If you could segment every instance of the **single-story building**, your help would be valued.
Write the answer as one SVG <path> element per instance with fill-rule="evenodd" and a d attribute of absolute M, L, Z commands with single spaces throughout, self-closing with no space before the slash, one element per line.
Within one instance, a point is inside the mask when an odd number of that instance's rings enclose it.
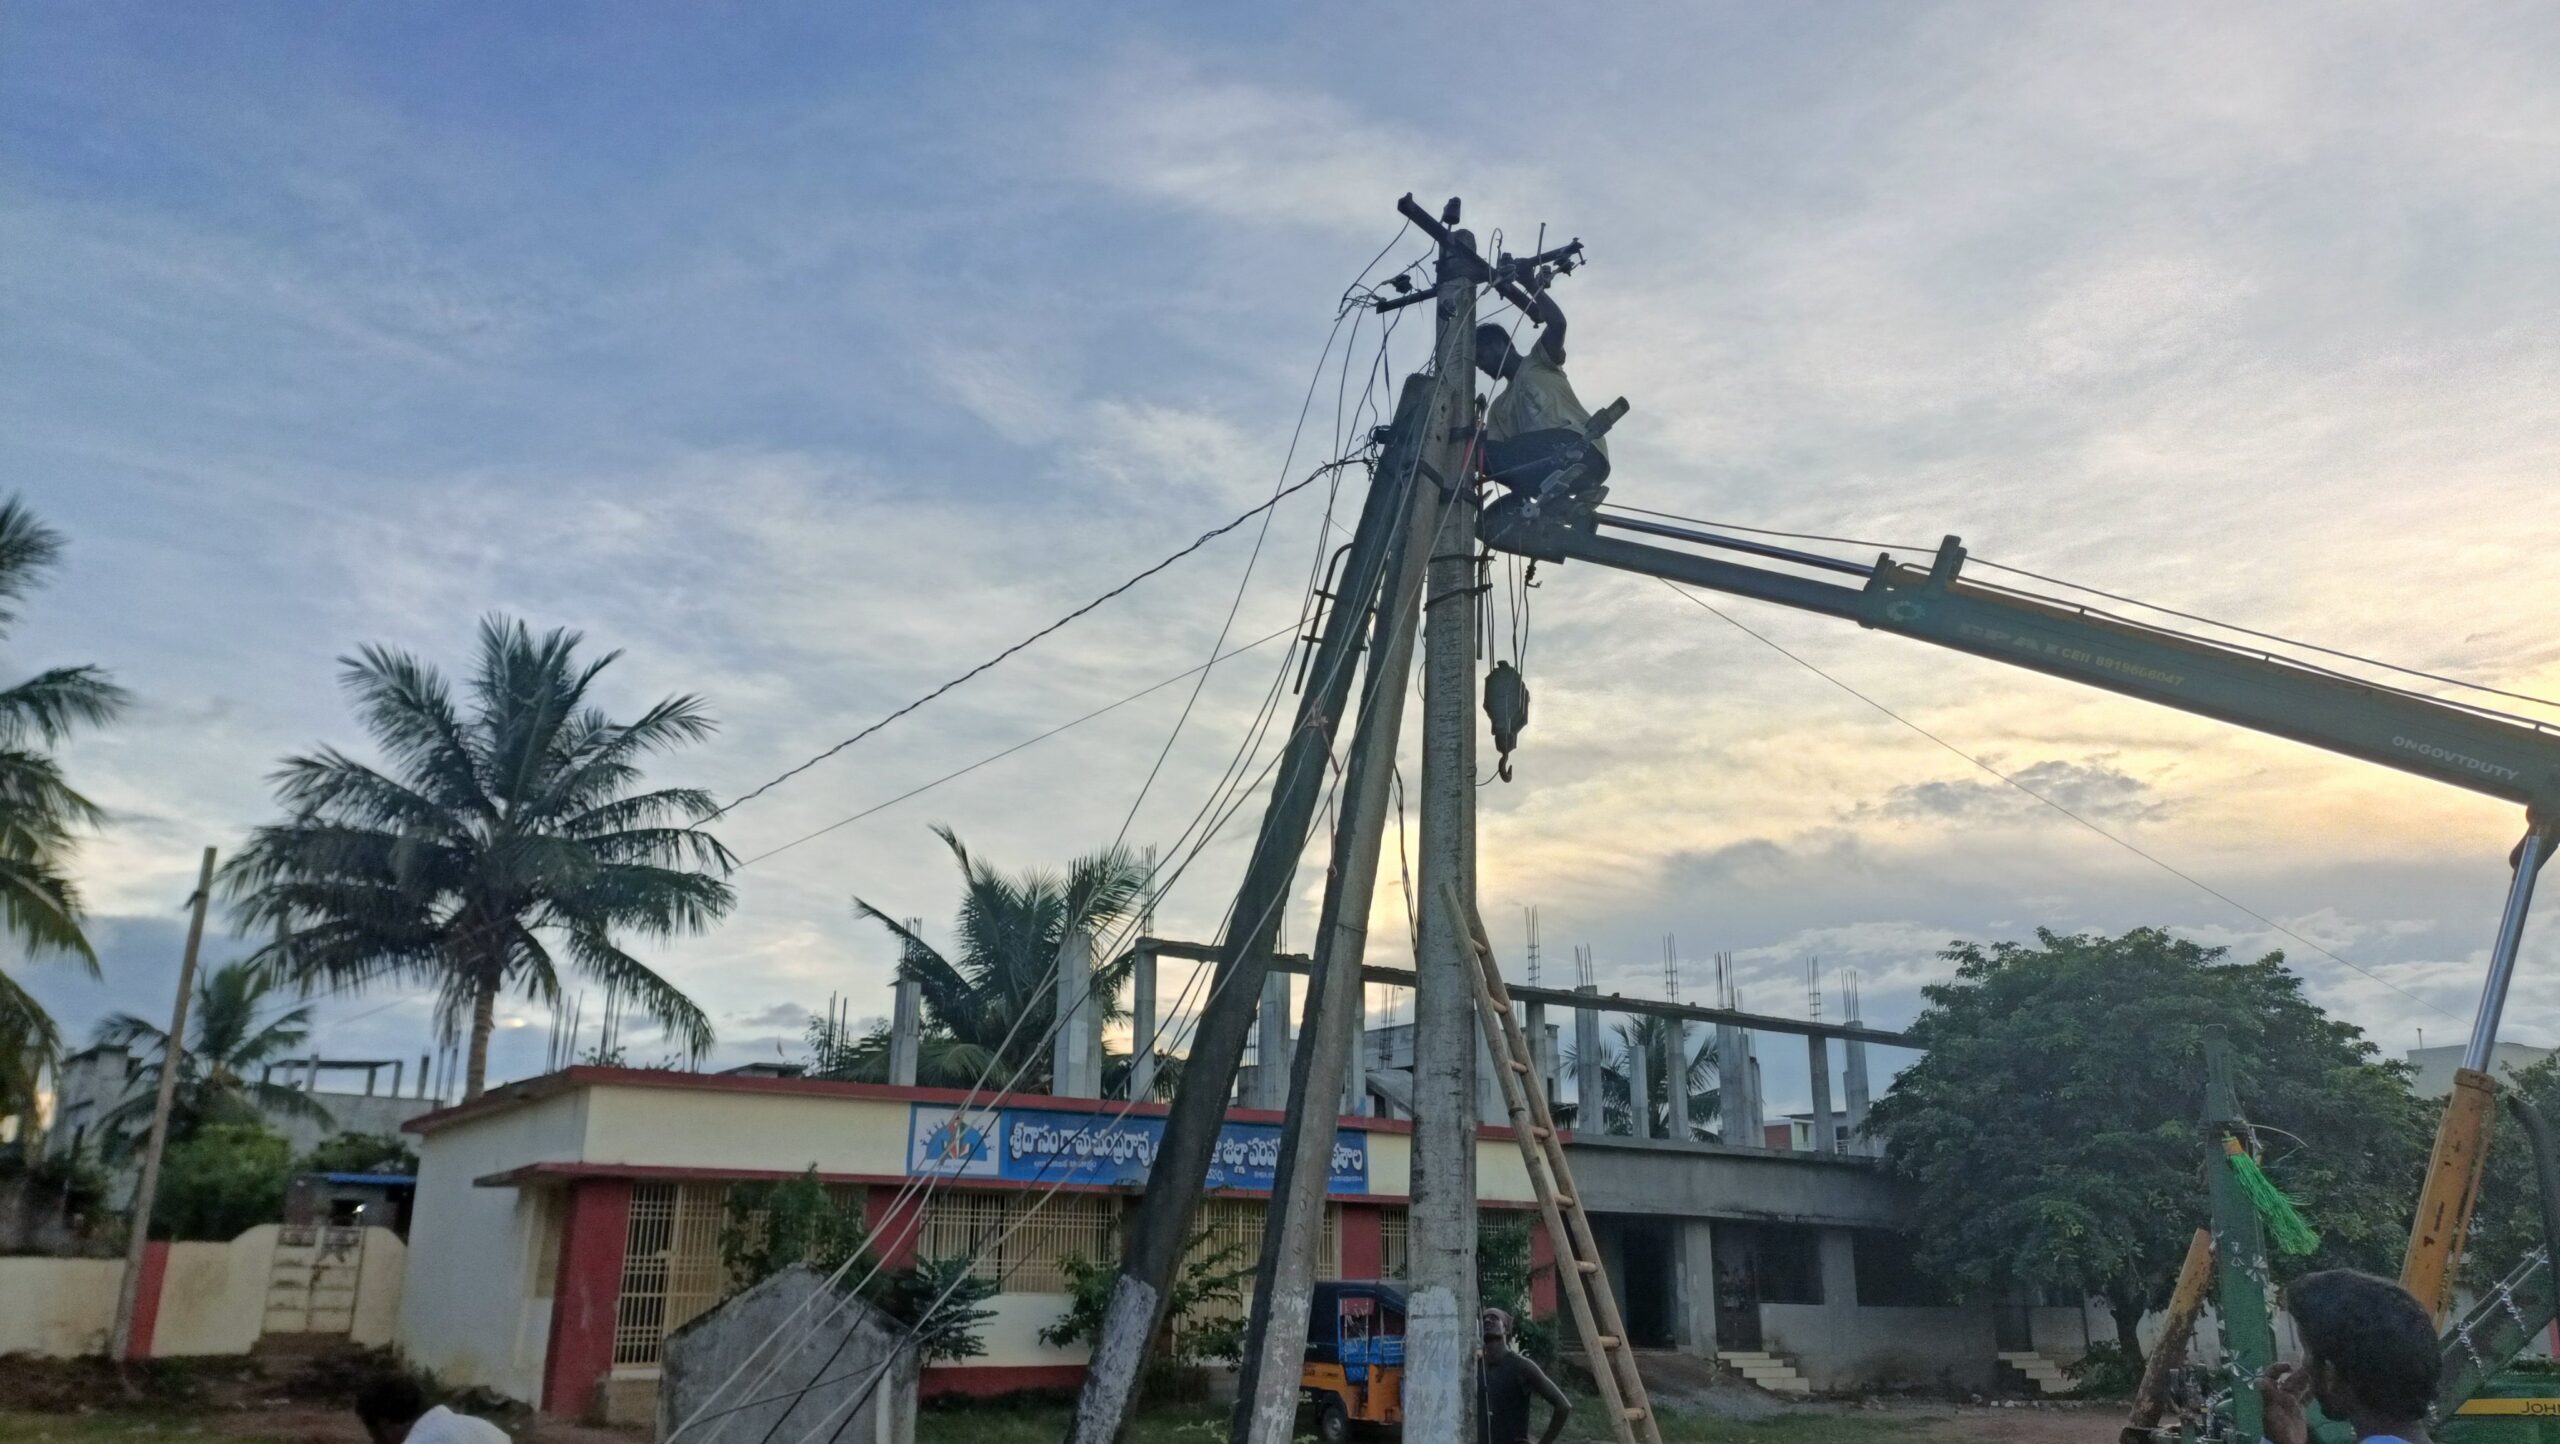
<path fill-rule="evenodd" d="M 411 1122 L 421 1156 L 400 1341 L 410 1357 L 451 1383 L 482 1385 L 555 1413 L 646 1420 L 667 1335 L 729 1291 L 719 1244 L 731 1185 L 798 1176 L 809 1168 L 876 1230 L 886 1263 L 971 1254 L 999 1238 L 977 1269 L 998 1283 L 980 1357 L 926 1370 L 926 1392 L 999 1393 L 1080 1383 L 1085 1351 L 1052 1347 L 1037 1337 L 1069 1308 L 1063 1259 L 1111 1260 L 1162 1131 L 1162 1105 L 1013 1095 L 988 1108 L 955 1091 L 812 1080 L 581 1066 L 512 1085 Z M 1341 1118 L 1318 1272 L 1327 1277 L 1394 1277 L 1404 1272 L 1412 1125 L 1387 1119 Z M 1220 1139 L 1201 1221 L 1215 1246 L 1235 1245 L 1245 1261 L 1257 1254 L 1282 1116 L 1236 1109 Z M 1510 1130 L 1486 1127 L 1479 1137 L 1479 1206 L 1525 1212 L 1535 1199 Z M 1542 1229 L 1531 1230 L 1536 1262 L 1552 1258 Z"/>
<path fill-rule="evenodd" d="M 990 1108 L 954 1091 L 769 1076 L 572 1067 L 412 1121 L 421 1154 L 400 1340 L 411 1357 L 453 1383 L 481 1385 L 556 1413 L 648 1419 L 665 1337 L 730 1291 L 720 1244 L 732 1185 L 798 1176 L 808 1169 L 869 1223 L 887 1265 L 988 1251 L 977 1271 L 997 1283 L 982 1356 L 925 1370 L 926 1392 L 994 1393 L 1078 1385 L 1086 1355 L 1039 1340 L 1070 1306 L 1065 1260 L 1110 1261 L 1162 1134 L 1162 1105 L 1015 1095 Z M 1858 1155 L 1568 1134 L 1569 1154 L 1635 1346 L 1725 1356 L 1770 1387 L 1832 1389 L 1900 1382 L 1988 1387 L 2032 1377 L 2037 1355 L 2076 1358 L 2090 1331 L 2081 1310 L 1952 1306 L 1914 1272 L 1902 1232 L 1908 1205 L 1878 1159 Z M 1340 1117 L 1319 1276 L 1396 1279 L 1405 1273 L 1412 1135 L 1409 1121 Z M 1200 1221 L 1214 1246 L 1258 1253 L 1281 1115 L 1231 1110 Z M 1479 1208 L 1530 1211 L 1535 1199 L 1511 1131 L 1488 1125 L 1478 1135 Z M 1535 1263 L 1553 1259 L 1543 1227 L 1531 1228 Z"/>

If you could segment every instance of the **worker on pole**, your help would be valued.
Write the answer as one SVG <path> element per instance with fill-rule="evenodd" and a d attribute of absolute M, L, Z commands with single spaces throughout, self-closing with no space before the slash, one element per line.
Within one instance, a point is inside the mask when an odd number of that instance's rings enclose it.
<path fill-rule="evenodd" d="M 1525 354 L 1516 348 L 1509 331 L 1497 322 L 1480 325 L 1475 330 L 1476 365 L 1487 375 L 1506 384 L 1490 403 L 1485 420 L 1482 469 L 1490 479 L 1544 507 L 1569 501 L 1582 510 L 1600 501 L 1609 467 L 1603 435 L 1626 408 L 1621 400 L 1597 418 L 1579 400 L 1564 369 L 1567 321 L 1548 288 L 1557 272 L 1551 267 L 1532 272 L 1520 286 L 1505 285 L 1504 291 L 1540 331 Z"/>

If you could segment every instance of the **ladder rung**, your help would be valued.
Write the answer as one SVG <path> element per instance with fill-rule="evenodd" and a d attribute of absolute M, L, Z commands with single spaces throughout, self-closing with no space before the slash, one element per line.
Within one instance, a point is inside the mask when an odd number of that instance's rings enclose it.
<path fill-rule="evenodd" d="M 1514 1072 L 1524 1075 L 1531 1073 L 1532 1069 L 1529 1064 L 1514 1058 L 1508 1060 L 1509 1066 Z"/>
<path fill-rule="evenodd" d="M 1578 1203 L 1574 1196 L 1569 1194 L 1558 1194 L 1555 1199 L 1559 1207 L 1566 1208 L 1578 1208 Z"/>
<path fill-rule="evenodd" d="M 1610 1335 L 1600 1335 L 1597 1341 L 1604 1350 L 1614 1351 L 1622 1346 L 1622 1341 L 1618 1336 Z"/>
<path fill-rule="evenodd" d="M 1642 1408 L 1634 1407 L 1627 1407 L 1623 1411 L 1626 1418 L 1631 1422 L 1645 1420 L 1648 1416 L 1648 1411 Z"/>
<path fill-rule="evenodd" d="M 1530 1129 L 1531 1136 L 1542 1141 L 1553 1137 L 1553 1130 L 1544 1126 L 1533 1124 Z"/>
<path fill-rule="evenodd" d="M 1599 1262 L 1589 1260 L 1576 1260 L 1576 1267 L 1579 1272 L 1587 1275 L 1600 1273 L 1602 1266 Z"/>

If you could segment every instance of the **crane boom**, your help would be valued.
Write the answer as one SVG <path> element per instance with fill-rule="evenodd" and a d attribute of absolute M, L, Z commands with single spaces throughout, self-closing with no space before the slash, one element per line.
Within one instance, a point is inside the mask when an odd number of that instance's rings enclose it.
<path fill-rule="evenodd" d="M 1538 560 L 1579 560 L 1827 615 L 2300 742 L 2525 805 L 2528 818 L 2470 1036 L 2424 1175 L 2400 1281 L 2441 1318 L 2451 1300 L 2452 1266 L 2467 1235 L 2483 1170 L 2495 1082 L 2487 1074 L 2538 872 L 2560 845 L 2560 728 L 2365 681 L 2294 660 L 1961 578 L 1966 554 L 1958 538 L 1948 536 L 1925 567 L 1885 555 L 1866 565 L 1724 534 L 1594 511 L 1559 519 L 1514 495 L 1487 509 L 1478 528 L 1488 547 Z M 1600 534 L 1603 526 L 1860 579 L 1857 586 Z"/>
<path fill-rule="evenodd" d="M 2275 735 L 2547 811 L 2560 812 L 2560 728 L 2351 678 L 2316 666 L 1960 578 L 1966 554 L 1958 538 L 1948 537 L 1926 567 L 1882 557 L 1871 567 L 1705 532 L 1603 514 L 1578 525 L 1520 517 L 1519 509 L 1498 505 L 1486 515 L 1483 537 L 1495 549 L 1551 561 L 1576 559 L 1815 612 Z M 1858 588 L 1601 534 L 1598 525 L 1660 535 L 1864 577 Z"/>

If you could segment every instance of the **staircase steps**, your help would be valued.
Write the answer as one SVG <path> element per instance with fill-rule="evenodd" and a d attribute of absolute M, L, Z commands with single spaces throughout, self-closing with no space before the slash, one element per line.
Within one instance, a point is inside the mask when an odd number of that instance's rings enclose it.
<path fill-rule="evenodd" d="M 1763 1351 L 1718 1351 L 1718 1360 L 1761 1389 L 1774 1393 L 1794 1395 L 1808 1395 L 1812 1392 L 1810 1383 L 1787 1358 Z"/>
<path fill-rule="evenodd" d="M 2041 1396 L 2070 1394 L 2076 1387 L 2060 1364 L 2039 1352 L 2020 1350 L 2003 1350 L 1996 1355 L 2003 1366 L 2025 1378 L 2032 1389 Z"/>

